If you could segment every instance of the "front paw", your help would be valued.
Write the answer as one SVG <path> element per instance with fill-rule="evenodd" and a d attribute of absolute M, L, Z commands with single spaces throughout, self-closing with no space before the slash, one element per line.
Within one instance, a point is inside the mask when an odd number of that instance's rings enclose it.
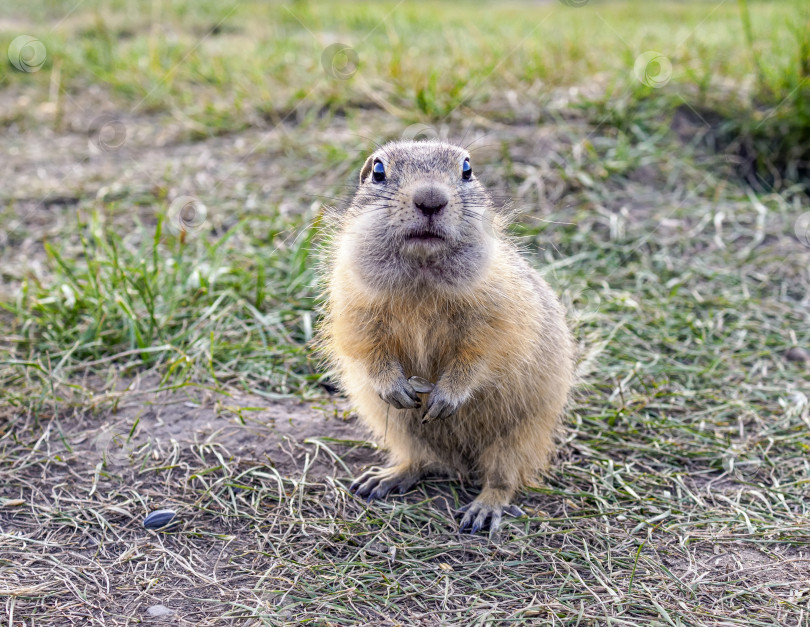
<path fill-rule="evenodd" d="M 422 419 L 423 424 L 436 420 L 443 420 L 457 412 L 462 403 L 459 399 L 448 394 L 441 387 L 437 386 L 430 395 L 427 400 L 426 411 Z"/>
<path fill-rule="evenodd" d="M 378 394 L 382 400 L 398 409 L 412 409 L 421 407 L 421 402 L 417 393 L 405 377 L 399 377 L 385 390 Z"/>

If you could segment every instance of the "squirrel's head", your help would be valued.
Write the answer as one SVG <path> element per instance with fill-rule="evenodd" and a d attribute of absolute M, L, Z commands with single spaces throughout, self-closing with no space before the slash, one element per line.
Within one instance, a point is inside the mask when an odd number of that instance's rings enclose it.
<path fill-rule="evenodd" d="M 451 289 L 474 283 L 486 272 L 502 221 L 495 213 L 490 198 L 475 176 L 469 153 L 460 147 L 438 140 L 394 142 L 382 146 L 367 159 L 361 171 L 358 189 L 344 219 L 340 254 L 351 264 L 362 280 L 374 289 L 399 289 L 405 286 L 423 287 L 429 285 Z"/>

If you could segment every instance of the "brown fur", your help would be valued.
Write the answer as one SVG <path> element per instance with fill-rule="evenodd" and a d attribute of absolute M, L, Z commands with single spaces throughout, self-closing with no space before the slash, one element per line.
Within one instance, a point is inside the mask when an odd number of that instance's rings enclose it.
<path fill-rule="evenodd" d="M 371 496 L 382 496 L 394 485 L 407 488 L 426 472 L 447 471 L 479 481 L 483 486 L 474 508 L 479 513 L 477 529 L 489 514 L 494 527 L 519 486 L 530 482 L 546 465 L 554 449 L 554 430 L 565 407 L 573 375 L 573 345 L 561 305 L 546 282 L 534 271 L 504 234 L 506 219 L 497 213 L 477 180 L 462 181 L 458 170 L 467 153 L 460 148 L 437 142 L 410 142 L 383 146 L 365 165 L 358 194 L 349 210 L 330 216 L 334 235 L 325 257 L 327 304 L 320 332 L 321 347 L 362 419 L 390 452 L 392 467 L 375 475 L 384 486 Z M 412 254 L 400 246 L 403 230 L 426 222 L 409 198 L 414 185 L 426 181 L 449 191 L 451 200 L 435 222 L 448 233 L 447 244 L 425 245 Z M 424 408 L 395 409 L 380 397 L 414 374 L 437 384 L 431 395 L 419 394 L 423 406 L 435 396 L 456 410 L 448 418 L 423 423 Z M 368 179 L 372 158 L 382 158 L 391 174 L 385 187 Z"/>

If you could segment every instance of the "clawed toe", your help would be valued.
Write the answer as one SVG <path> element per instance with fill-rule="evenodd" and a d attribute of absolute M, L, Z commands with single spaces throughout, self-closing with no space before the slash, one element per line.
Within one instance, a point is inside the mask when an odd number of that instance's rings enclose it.
<path fill-rule="evenodd" d="M 490 535 L 494 534 L 500 526 L 504 513 L 514 517 L 519 517 L 525 515 L 523 511 L 517 505 L 488 505 L 475 500 L 459 508 L 458 512 L 464 514 L 459 525 L 459 530 L 464 531 L 469 528 L 471 534 L 475 534 L 488 524 Z"/>
<path fill-rule="evenodd" d="M 350 485 L 350 491 L 359 497 L 371 500 L 384 498 L 396 488 L 399 494 L 403 494 L 412 488 L 419 478 L 418 474 L 400 471 L 394 468 L 384 468 L 374 467 L 363 474 Z"/>
<path fill-rule="evenodd" d="M 515 518 L 518 518 L 526 516 L 526 513 L 518 506 L 513 504 L 504 508 L 504 512 Z"/>
<path fill-rule="evenodd" d="M 379 475 L 382 469 L 374 467 L 364 473 L 351 484 L 349 490 L 354 494 L 362 498 L 367 498 L 380 482 L 380 477 Z"/>

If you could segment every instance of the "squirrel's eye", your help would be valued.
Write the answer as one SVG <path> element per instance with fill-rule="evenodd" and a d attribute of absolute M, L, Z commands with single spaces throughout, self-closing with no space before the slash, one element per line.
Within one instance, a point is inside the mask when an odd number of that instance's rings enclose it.
<path fill-rule="evenodd" d="M 373 166 L 373 180 L 376 182 L 381 182 L 386 179 L 385 168 L 382 162 L 376 160 Z"/>
<path fill-rule="evenodd" d="M 465 180 L 470 180 L 472 173 L 472 168 L 470 163 L 469 158 L 465 158 L 462 168 L 462 178 Z"/>

